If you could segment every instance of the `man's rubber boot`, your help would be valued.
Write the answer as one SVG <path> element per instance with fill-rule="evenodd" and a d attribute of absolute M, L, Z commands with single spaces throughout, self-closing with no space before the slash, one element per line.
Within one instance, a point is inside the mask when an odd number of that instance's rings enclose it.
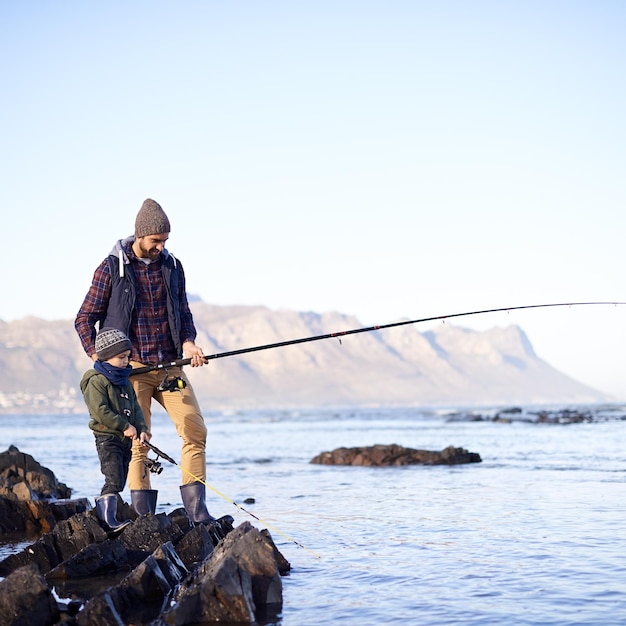
<path fill-rule="evenodd" d="M 205 485 L 200 482 L 193 482 L 180 487 L 183 505 L 191 521 L 195 523 L 206 523 L 215 522 L 215 518 L 210 515 L 206 506 L 206 490 Z"/>
<path fill-rule="evenodd" d="M 138 515 L 155 514 L 157 501 L 158 491 L 150 489 L 144 490 L 130 490 L 131 500 L 131 505 L 133 509 Z"/>

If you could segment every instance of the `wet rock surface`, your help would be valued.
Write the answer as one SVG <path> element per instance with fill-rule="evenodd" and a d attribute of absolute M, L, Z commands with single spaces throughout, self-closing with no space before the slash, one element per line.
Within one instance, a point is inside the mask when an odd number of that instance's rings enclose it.
<path fill-rule="evenodd" d="M 11 446 L 4 452 L 0 453 L 0 536 L 10 533 L 23 533 L 34 535 L 51 530 L 59 521 L 67 519 L 73 515 L 91 508 L 90 502 L 85 499 L 70 500 L 72 490 L 57 480 L 52 471 L 44 467 L 31 456 L 23 453 L 16 446 Z"/>
<path fill-rule="evenodd" d="M 10 446 L 6 451 L 0 454 L 0 495 L 11 499 L 26 500 L 52 499 L 59 500 L 69 498 L 72 490 L 57 480 L 52 471 L 44 467 L 31 456 L 23 453 L 16 446 Z"/>
<path fill-rule="evenodd" d="M 329 465 L 376 466 L 432 465 L 451 465 L 482 462 L 480 455 L 461 448 L 450 446 L 441 451 L 432 451 L 408 448 L 395 444 L 385 445 L 380 444 L 372 446 L 347 448 L 341 447 L 331 451 L 323 452 L 312 459 L 310 463 Z"/>
<path fill-rule="evenodd" d="M 180 586 L 173 598 L 173 605 L 163 612 L 159 620 L 154 622 L 154 626 L 165 626 L 169 624 L 191 624 L 199 622 L 243 623 L 264 622 L 275 619 L 282 609 L 282 587 L 281 576 L 290 570 L 283 558 L 276 559 L 276 548 L 267 532 L 260 532 L 248 522 L 244 522 L 225 538 L 216 548 L 210 557 L 204 560 Z"/>
<path fill-rule="evenodd" d="M 6 625 L 23 625 L 36 624 L 44 626 L 56 624 L 60 618 L 60 610 L 51 590 L 35 565 L 20 567 L 11 576 L 0 582 L 0 614 L 2 618 L 2 623 Z"/>
<path fill-rule="evenodd" d="M 88 501 L 83 505 L 68 499 L 67 519 L 54 518 L 52 528 L 20 551 L 0 561 L 0 614 L 3 625 L 91 625 L 196 624 L 200 621 L 214 621 L 262 624 L 275 619 L 282 609 L 282 576 L 289 571 L 290 565 L 278 550 L 266 530 L 260 531 L 247 522 L 233 529 L 231 516 L 225 516 L 212 523 L 195 525 L 190 521 L 184 509 L 138 517 L 133 513 L 134 521 L 117 535 L 105 531 Z M 33 467 L 33 458 L 10 449 L 11 465 L 10 476 L 23 476 L 28 488 L 38 485 L 42 474 L 54 485 L 56 479 L 44 467 L 30 474 L 18 468 Z M 121 516 L 131 517 L 132 509 L 120 501 Z M 16 520 L 20 513 L 30 520 L 30 512 L 25 509 L 15 509 Z"/>

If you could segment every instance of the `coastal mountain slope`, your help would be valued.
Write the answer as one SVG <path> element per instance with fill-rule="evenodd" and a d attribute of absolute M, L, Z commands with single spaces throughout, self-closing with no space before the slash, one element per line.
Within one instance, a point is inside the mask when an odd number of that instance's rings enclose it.
<path fill-rule="evenodd" d="M 194 385 L 219 404 L 233 402 L 240 406 L 364 405 L 393 404 L 403 405 L 530 404 L 561 402 L 579 403 L 605 401 L 607 396 L 562 374 L 537 356 L 524 332 L 517 325 L 477 332 L 446 323 L 431 331 L 420 333 L 418 327 L 411 325 L 284 347 L 216 360 L 210 362 L 211 373 L 208 382 L 202 369 L 187 370 Z M 193 310 L 198 327 L 212 330 L 197 339 L 207 353 L 215 353 L 363 327 L 359 319 L 334 312 L 321 314 L 290 311 L 273 311 L 263 307 L 220 307 L 197 303 Z"/>
<path fill-rule="evenodd" d="M 423 333 L 412 325 L 252 352 L 244 355 L 212 359 L 206 368 L 185 368 L 205 410 L 231 408 L 400 405 L 443 406 L 491 404 L 590 403 L 611 400 L 604 394 L 564 375 L 537 356 L 524 332 L 517 325 L 479 332 L 446 323 Z M 49 321 L 28 317 L 17 321 L 0 323 L 0 412 L 51 410 L 84 411 L 78 385 L 83 372 L 92 365 L 79 344 L 71 320 Z M 286 310 L 276 311 L 260 306 L 215 306 L 197 300 L 191 304 L 198 332 L 197 342 L 207 355 L 363 327 L 358 319 L 335 312 L 321 314 Z"/>

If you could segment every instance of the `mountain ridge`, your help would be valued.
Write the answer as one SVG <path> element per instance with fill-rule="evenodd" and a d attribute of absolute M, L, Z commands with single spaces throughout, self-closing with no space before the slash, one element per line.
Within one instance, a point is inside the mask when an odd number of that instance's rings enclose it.
<path fill-rule="evenodd" d="M 244 355 L 212 359 L 207 367 L 185 369 L 205 410 L 232 408 L 298 408 L 322 406 L 455 406 L 608 402 L 612 398 L 561 373 L 537 356 L 526 333 L 519 326 L 496 327 L 480 332 L 447 323 L 421 333 L 414 324 L 248 353 Z M 83 372 L 92 365 L 80 345 L 71 320 L 48 321 L 30 316 L 0 325 L 0 412 L 53 409 L 85 411 L 77 385 Z M 270 309 L 264 306 L 217 306 L 193 299 L 190 304 L 198 332 L 197 343 L 210 355 L 280 342 L 362 328 L 358 318 L 337 312 L 320 313 Z"/>

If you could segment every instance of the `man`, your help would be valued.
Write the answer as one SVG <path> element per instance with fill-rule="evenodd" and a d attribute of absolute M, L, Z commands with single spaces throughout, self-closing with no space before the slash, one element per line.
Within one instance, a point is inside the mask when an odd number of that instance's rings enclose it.
<path fill-rule="evenodd" d="M 192 367 L 204 366 L 203 350 L 195 344 L 196 332 L 186 294 L 183 266 L 165 247 L 170 231 L 170 223 L 161 206 L 152 199 L 146 199 L 136 217 L 134 236 L 118 241 L 108 256 L 95 270 L 92 284 L 75 319 L 75 327 L 85 351 L 94 361 L 98 359 L 95 349 L 96 327 L 118 329 L 128 336 L 132 345 L 131 364 L 133 368 L 177 360 L 183 356 L 190 358 Z M 176 391 L 162 390 L 163 370 L 131 376 L 131 380 L 149 430 L 151 425 L 151 403 L 152 397 L 163 406 L 176 426 L 177 432 L 183 441 L 181 464 L 183 470 L 181 492 L 184 507 L 193 522 L 210 522 L 215 520 L 207 511 L 205 485 L 206 471 L 206 427 L 194 392 L 181 368 L 167 368 L 170 380 L 180 376 L 184 388 Z M 151 489 L 150 474 L 144 462 L 150 449 L 134 440 L 128 477 L 132 506 L 138 514 L 155 513 L 158 491 Z"/>

